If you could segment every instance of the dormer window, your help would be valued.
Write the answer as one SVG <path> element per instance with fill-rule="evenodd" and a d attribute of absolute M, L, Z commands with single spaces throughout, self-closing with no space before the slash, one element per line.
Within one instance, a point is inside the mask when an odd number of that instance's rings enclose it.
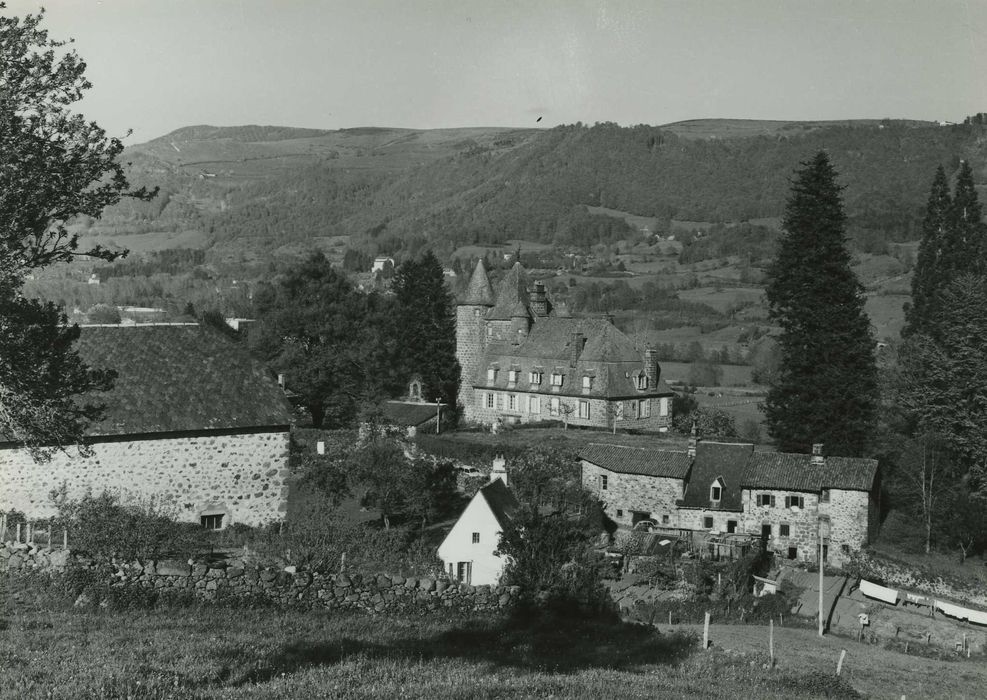
<path fill-rule="evenodd" d="M 519 371 L 511 369 L 508 373 L 508 383 L 514 384 L 518 381 Z"/>
<path fill-rule="evenodd" d="M 648 379 L 647 375 L 643 373 L 638 374 L 636 378 L 636 385 L 638 390 L 644 390 L 648 388 Z"/>
<path fill-rule="evenodd" d="M 593 377 L 585 374 L 582 378 L 582 389 L 585 391 L 591 391 L 593 384 Z"/>
<path fill-rule="evenodd" d="M 491 383 L 495 382 L 497 378 L 498 369 L 494 367 L 490 367 L 487 371 L 487 382 Z"/>
<path fill-rule="evenodd" d="M 563 385 L 564 377 L 563 373 L 553 372 L 551 375 L 551 385 L 556 387 L 560 387 Z"/>
<path fill-rule="evenodd" d="M 710 501 L 716 506 L 722 499 L 723 488 L 724 484 L 721 478 L 717 478 L 712 484 L 710 488 Z"/>
<path fill-rule="evenodd" d="M 530 384 L 535 385 L 540 385 L 542 381 L 542 373 L 537 371 L 532 371 L 529 375 L 529 380 Z"/>

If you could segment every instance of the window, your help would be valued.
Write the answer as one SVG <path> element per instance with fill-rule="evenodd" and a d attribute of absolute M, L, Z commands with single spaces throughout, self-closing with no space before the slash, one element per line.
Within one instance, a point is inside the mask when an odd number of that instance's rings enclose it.
<path fill-rule="evenodd" d="M 791 508 L 804 509 L 804 497 L 800 495 L 790 495 L 785 497 L 785 508 Z"/>
<path fill-rule="evenodd" d="M 768 494 L 757 494 L 757 505 L 763 507 L 774 507 L 775 503 L 775 496 Z"/>
<path fill-rule="evenodd" d="M 458 562 L 456 566 L 456 573 L 455 577 L 458 581 L 469 584 L 471 581 L 471 568 L 472 562 Z"/>
<path fill-rule="evenodd" d="M 820 503 L 830 503 L 830 489 L 822 489 L 819 500 Z"/>
<path fill-rule="evenodd" d="M 488 338 L 491 338 L 493 334 L 493 327 L 488 325 L 486 328 L 486 334 Z"/>
<path fill-rule="evenodd" d="M 844 554 L 849 554 L 850 552 L 850 548 L 848 544 L 841 544 L 841 552 Z"/>
<path fill-rule="evenodd" d="M 602 475 L 601 474 L 600 479 L 601 490 L 607 490 L 608 484 L 608 476 L 606 475 Z"/>
<path fill-rule="evenodd" d="M 496 396 L 496 410 L 503 410 L 504 406 L 504 395 L 499 393 Z"/>
<path fill-rule="evenodd" d="M 486 408 L 490 409 L 494 409 L 494 393 L 486 393 Z"/>
<path fill-rule="evenodd" d="M 560 413 L 560 400 L 553 397 L 550 401 L 550 416 L 558 416 Z"/>
<path fill-rule="evenodd" d="M 637 375 L 636 380 L 637 389 L 643 390 L 648 388 L 648 379 L 647 374 L 641 373 Z"/>
<path fill-rule="evenodd" d="M 719 478 L 711 485 L 710 492 L 710 499 L 713 503 L 717 503 L 721 501 L 722 493 L 722 482 Z"/>
<path fill-rule="evenodd" d="M 564 375 L 556 372 L 552 373 L 550 378 L 552 386 L 561 387 L 563 384 L 564 379 Z"/>
<path fill-rule="evenodd" d="M 639 402 L 639 408 L 638 415 L 642 418 L 649 418 L 651 414 L 651 403 L 649 399 L 644 399 Z"/>
<path fill-rule="evenodd" d="M 508 382 L 512 384 L 516 383 L 518 381 L 519 371 L 513 369 L 508 371 Z"/>
<path fill-rule="evenodd" d="M 530 384 L 535 385 L 540 385 L 542 380 L 542 373 L 537 371 L 532 371 L 529 375 Z"/>
<path fill-rule="evenodd" d="M 487 382 L 491 383 L 496 381 L 498 370 L 492 367 L 487 369 Z"/>
<path fill-rule="evenodd" d="M 210 530 L 219 530 L 223 529 L 223 514 L 208 514 L 200 516 L 200 521 L 202 528 Z"/>
<path fill-rule="evenodd" d="M 590 405 L 588 401 L 580 400 L 578 407 L 578 417 L 582 419 L 590 419 Z"/>
<path fill-rule="evenodd" d="M 784 523 L 779 526 L 779 535 L 782 537 L 790 537 L 790 527 L 788 523 Z"/>
<path fill-rule="evenodd" d="M 798 558 L 798 551 L 797 547 L 788 547 L 788 553 L 787 558 L 790 560 L 794 560 Z"/>
<path fill-rule="evenodd" d="M 767 523 L 762 524 L 761 533 L 762 537 L 770 538 L 772 534 L 772 526 Z"/>
<path fill-rule="evenodd" d="M 513 394 L 508 395 L 508 410 L 515 411 L 517 410 L 517 395 Z"/>
<path fill-rule="evenodd" d="M 583 391 L 590 391 L 592 388 L 593 380 L 593 376 L 586 375 L 582 377 L 582 387 Z"/>
<path fill-rule="evenodd" d="M 531 396 L 533 397 L 529 397 L 529 413 L 534 414 L 540 414 L 540 398 L 536 396 Z"/>
<path fill-rule="evenodd" d="M 621 509 L 617 509 L 616 512 L 616 517 L 621 518 L 619 517 L 623 517 L 623 510 Z"/>
<path fill-rule="evenodd" d="M 663 514 L 662 517 L 662 522 L 663 524 L 667 524 L 670 522 L 670 518 L 668 514 Z"/>
<path fill-rule="evenodd" d="M 734 520 L 727 520 L 727 533 L 736 533 L 738 525 L 738 521 Z"/>
<path fill-rule="evenodd" d="M 668 416 L 669 412 L 669 400 L 667 397 L 659 399 L 659 415 L 663 417 Z"/>
<path fill-rule="evenodd" d="M 703 520 L 703 527 L 706 529 L 712 529 L 714 525 L 714 520 L 712 516 L 705 516 Z"/>
<path fill-rule="evenodd" d="M 473 532 L 472 535 L 472 544 L 479 544 L 480 542 L 480 533 L 478 532 Z"/>

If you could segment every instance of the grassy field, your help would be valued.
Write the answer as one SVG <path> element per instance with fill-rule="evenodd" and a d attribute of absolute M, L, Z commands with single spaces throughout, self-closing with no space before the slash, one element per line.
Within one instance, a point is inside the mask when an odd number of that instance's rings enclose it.
<path fill-rule="evenodd" d="M 487 697 L 774 698 L 861 697 L 980 697 L 987 675 L 983 664 L 934 662 L 830 637 L 819 641 L 810 631 L 776 628 L 777 667 L 767 666 L 766 630 L 755 627 L 712 627 L 713 649 L 701 652 L 694 627 L 655 631 L 643 626 L 578 623 L 535 624 L 490 617 L 372 617 L 367 615 L 213 607 L 89 612 L 53 604 L 50 593 L 2 590 L 7 606 L 0 619 L 0 668 L 5 669 L 0 698 L 248 698 Z M 833 672 L 841 646 L 850 649 L 843 680 L 836 680 Z"/>

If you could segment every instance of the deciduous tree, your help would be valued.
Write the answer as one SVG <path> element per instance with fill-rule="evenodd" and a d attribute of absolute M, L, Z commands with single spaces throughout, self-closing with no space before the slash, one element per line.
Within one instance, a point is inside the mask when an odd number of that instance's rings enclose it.
<path fill-rule="evenodd" d="M 799 170 L 791 191 L 783 223 L 784 231 L 776 257 L 769 270 L 767 292 L 770 317 L 780 325 L 781 366 L 778 377 L 769 390 L 765 405 L 768 430 L 783 451 L 807 452 L 813 443 L 825 443 L 828 454 L 856 456 L 866 454 L 876 420 L 877 384 L 873 335 L 864 308 L 863 289 L 851 269 L 840 186 L 826 153 L 819 153 Z"/>
<path fill-rule="evenodd" d="M 25 300 L 19 292 L 26 275 L 33 270 L 82 256 L 111 260 L 119 255 L 98 246 L 80 251 L 78 234 L 69 231 L 69 223 L 80 217 L 98 218 L 104 209 L 126 197 L 149 199 L 155 194 L 144 189 L 132 190 L 118 158 L 123 148 L 119 139 L 109 138 L 95 122 L 89 122 L 71 109 L 92 86 L 85 77 L 86 64 L 66 43 L 51 39 L 43 26 L 44 13 L 22 17 L 0 16 L 0 432 L 27 445 L 38 459 L 50 455 L 50 447 L 81 443 L 87 425 L 102 413 L 95 400 L 77 401 L 78 395 L 108 388 L 112 375 L 87 369 L 72 346 L 79 335 L 56 306 Z"/>

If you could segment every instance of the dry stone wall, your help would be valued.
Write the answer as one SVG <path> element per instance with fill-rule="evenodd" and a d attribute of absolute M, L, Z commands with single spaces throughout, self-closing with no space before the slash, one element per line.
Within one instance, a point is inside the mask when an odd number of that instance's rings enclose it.
<path fill-rule="evenodd" d="M 50 494 L 64 486 L 67 497 L 76 500 L 88 492 L 99 493 L 105 490 L 118 494 L 124 503 L 145 503 L 151 500 L 179 520 L 197 522 L 204 513 L 224 514 L 224 525 L 239 523 L 258 526 L 284 517 L 287 509 L 287 490 L 289 434 L 285 431 L 263 433 L 138 440 L 94 444 L 92 457 L 83 457 L 57 452 L 48 464 L 36 464 L 25 449 L 9 448 L 0 450 L 0 510 L 18 510 L 33 518 L 47 518 L 57 513 Z"/>
<path fill-rule="evenodd" d="M 188 596 L 205 601 L 240 599 L 247 601 L 264 600 L 278 606 L 297 606 L 338 610 L 361 610 L 372 614 L 413 610 L 424 611 L 454 610 L 463 611 L 494 611 L 509 607 L 517 600 L 520 590 L 517 586 L 471 586 L 442 578 L 416 577 L 384 573 L 334 573 L 300 570 L 295 567 L 259 567 L 241 564 L 198 563 L 176 560 L 117 562 L 99 562 L 77 557 L 64 550 L 48 550 L 21 544 L 6 543 L 0 547 L 0 571 L 40 570 L 56 574 L 70 566 L 94 571 L 110 591 L 130 588 L 156 592 L 162 595 Z M 96 603 L 93 593 L 83 592 L 76 604 L 80 606 Z"/>

